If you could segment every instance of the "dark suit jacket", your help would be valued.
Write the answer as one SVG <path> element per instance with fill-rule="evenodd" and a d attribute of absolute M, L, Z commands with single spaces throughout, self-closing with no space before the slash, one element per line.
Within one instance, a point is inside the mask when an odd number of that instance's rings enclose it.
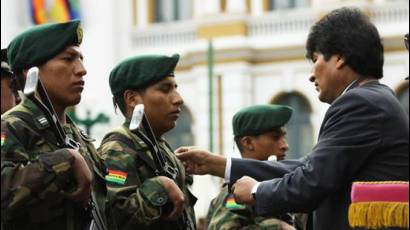
<path fill-rule="evenodd" d="M 246 174 L 258 180 L 271 180 L 262 182 L 258 189 L 256 196 L 256 210 L 258 215 L 269 215 L 287 212 L 313 212 L 312 221 L 314 230 L 341 230 L 350 229 L 347 217 L 352 181 L 361 181 L 409 180 L 409 119 L 393 92 L 386 86 L 374 81 L 359 87 L 355 87 L 349 90 L 334 101 L 327 111 L 319 133 L 318 142 L 307 157 L 299 161 L 300 165 L 293 163 L 288 165 L 286 161 L 273 163 L 236 159 L 232 159 L 231 178 L 231 184 Z M 286 169 L 292 172 L 286 173 Z"/>

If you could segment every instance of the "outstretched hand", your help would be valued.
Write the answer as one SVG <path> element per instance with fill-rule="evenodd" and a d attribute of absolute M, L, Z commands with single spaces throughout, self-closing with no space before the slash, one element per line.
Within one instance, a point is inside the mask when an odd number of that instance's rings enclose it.
<path fill-rule="evenodd" d="M 201 175 L 210 174 L 215 176 L 224 177 L 225 171 L 226 162 L 226 158 L 213 154 L 206 150 L 202 150 L 195 147 L 180 147 L 175 151 L 178 157 L 183 163 L 185 167 L 187 172 L 191 174 Z"/>

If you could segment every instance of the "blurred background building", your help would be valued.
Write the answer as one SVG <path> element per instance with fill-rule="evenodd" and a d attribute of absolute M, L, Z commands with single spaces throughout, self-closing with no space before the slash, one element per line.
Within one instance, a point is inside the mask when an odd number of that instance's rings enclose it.
<path fill-rule="evenodd" d="M 166 136 L 174 148 L 183 145 L 195 145 L 228 155 L 239 156 L 234 147 L 231 123 L 232 115 L 242 107 L 255 104 L 274 103 L 290 105 L 296 110 L 288 126 L 289 158 L 297 158 L 308 154 L 317 137 L 320 124 L 328 105 L 319 102 L 314 86 L 308 81 L 311 65 L 305 58 L 305 42 L 311 25 L 331 10 L 343 6 L 357 6 L 367 13 L 378 28 L 383 40 L 385 51 L 384 78 L 380 81 L 392 88 L 408 113 L 409 109 L 409 84 L 404 79 L 409 73 L 409 56 L 402 40 L 409 27 L 409 0 L 120 0 L 1 0 L 1 47 L 5 48 L 15 35 L 35 24 L 79 18 L 83 21 L 84 33 L 82 48 L 88 73 L 81 103 L 73 109 L 73 116 L 95 139 L 97 148 L 103 136 L 109 129 L 122 123 L 122 116 L 114 113 L 108 82 L 109 71 L 120 61 L 129 56 L 152 53 L 169 54 L 178 53 L 182 55 L 176 74 L 179 90 L 185 101 L 183 112 L 175 129 Z M 192 192 L 199 198 L 196 208 L 198 217 L 204 217 L 210 201 L 219 190 L 220 180 L 206 176 L 196 177 Z"/>

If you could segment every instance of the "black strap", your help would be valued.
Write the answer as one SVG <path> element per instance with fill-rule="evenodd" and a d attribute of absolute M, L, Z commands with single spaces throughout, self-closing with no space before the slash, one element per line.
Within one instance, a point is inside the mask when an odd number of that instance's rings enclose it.
<path fill-rule="evenodd" d="M 127 137 L 124 135 L 120 133 L 114 133 L 107 138 L 102 141 L 101 146 L 106 143 L 112 141 L 117 141 L 121 142 L 125 144 L 130 148 L 136 152 L 138 157 L 139 158 L 143 161 L 154 171 L 156 171 L 156 167 L 153 159 L 150 158 L 145 152 L 141 151 L 137 151 L 137 147 L 135 143 Z"/>
<path fill-rule="evenodd" d="M 58 146 L 58 144 L 57 140 L 53 134 L 54 133 L 49 131 L 49 124 L 46 122 L 47 121 L 43 122 L 45 117 L 40 114 L 36 116 L 36 114 L 30 114 L 25 112 L 19 111 L 12 111 L 10 114 L 17 117 L 28 124 L 30 124 L 32 129 L 40 136 L 43 138 L 48 142 L 57 146 Z"/>

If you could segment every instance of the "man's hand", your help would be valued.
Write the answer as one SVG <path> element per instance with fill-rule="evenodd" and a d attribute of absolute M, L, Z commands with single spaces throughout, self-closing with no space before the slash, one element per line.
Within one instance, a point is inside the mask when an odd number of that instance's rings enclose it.
<path fill-rule="evenodd" d="M 177 156 L 183 163 L 188 173 L 193 174 L 202 175 L 209 174 L 223 178 L 225 173 L 226 162 L 226 158 L 213 154 L 210 152 L 205 150 L 201 150 L 194 147 L 181 147 L 176 150 Z"/>
<path fill-rule="evenodd" d="M 184 209 L 185 199 L 183 192 L 180 189 L 175 183 L 175 182 L 167 177 L 162 176 L 158 176 L 159 179 L 166 190 L 169 198 L 173 204 L 173 209 L 169 215 L 163 217 L 164 220 L 173 221 L 177 220 L 181 215 Z"/>
<path fill-rule="evenodd" d="M 255 205 L 256 201 L 251 194 L 253 186 L 254 186 L 259 182 L 248 176 L 245 176 L 240 179 L 236 181 L 236 183 L 232 185 L 231 190 L 237 203 L 249 205 Z"/>
<path fill-rule="evenodd" d="M 296 228 L 283 221 L 281 223 L 281 228 L 279 229 L 286 230 L 296 230 Z"/>
<path fill-rule="evenodd" d="M 75 191 L 65 195 L 71 200 L 77 202 L 82 202 L 86 203 L 90 200 L 91 192 L 92 174 L 85 160 L 82 155 L 78 152 L 72 149 L 69 149 L 69 151 L 72 155 L 74 157 L 74 161 L 72 167 L 72 172 L 73 172 L 77 187 Z"/>

